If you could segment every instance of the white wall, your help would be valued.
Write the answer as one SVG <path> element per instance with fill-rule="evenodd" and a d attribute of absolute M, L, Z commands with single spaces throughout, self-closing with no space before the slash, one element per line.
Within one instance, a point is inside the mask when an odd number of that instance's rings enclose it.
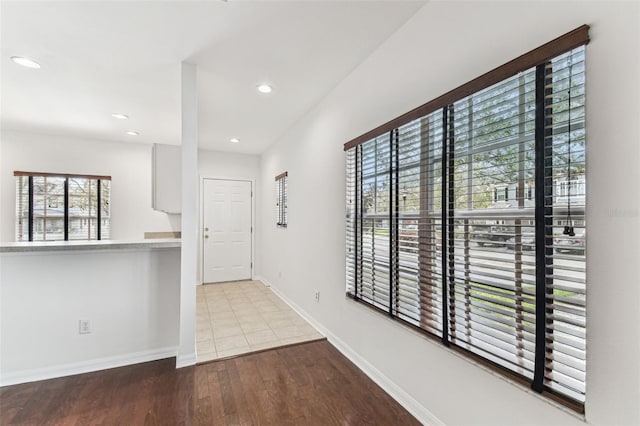
<path fill-rule="evenodd" d="M 180 328 L 179 347 L 176 362 L 178 368 L 196 364 L 195 329 L 196 303 L 196 294 L 198 254 L 198 170 L 198 116 L 197 93 L 197 66 L 183 61 L 181 67 L 181 207 L 181 224 L 182 228 L 181 239 L 181 263 L 180 308 Z"/>
<path fill-rule="evenodd" d="M 0 352 L 0 384 L 4 385 L 72 374 L 174 356 L 178 343 L 180 280 L 180 248 L 164 249 L 138 249 L 70 251 L 31 253 L 1 253 L 0 258 L 0 318 L 2 341 Z M 92 334 L 79 334 L 80 319 L 92 321 Z"/>
<path fill-rule="evenodd" d="M 421 337 L 345 297 L 344 224 L 345 196 L 343 143 L 582 24 L 591 24 L 591 42 L 587 48 L 588 226 L 588 359 L 586 419 L 591 424 L 640 424 L 640 332 L 638 268 L 640 257 L 640 179 L 638 131 L 640 11 L 638 2 L 429 2 L 262 157 L 261 205 L 266 207 L 261 221 L 260 274 L 328 331 L 332 340 L 341 341 L 422 406 L 446 424 L 581 424 L 580 420 L 524 389 L 488 372 L 455 355 L 436 342 Z M 289 171 L 289 222 L 287 230 L 276 229 L 272 208 L 273 177 L 285 169 Z M 316 288 L 321 292 L 320 303 L 313 301 Z"/>
<path fill-rule="evenodd" d="M 198 164 L 199 172 L 201 177 L 217 177 L 237 179 L 258 179 L 260 175 L 260 156 L 256 155 L 241 154 L 206 150 L 199 150 Z"/>
<path fill-rule="evenodd" d="M 57 136 L 7 131 L 0 133 L 0 241 L 6 242 L 15 240 L 15 180 L 12 173 L 17 170 L 21 171 L 105 175 L 112 175 L 111 202 L 111 240 L 142 240 L 145 232 L 180 231 L 180 216 L 154 211 L 151 207 L 151 176 L 151 145 L 143 144 L 88 140 Z"/>

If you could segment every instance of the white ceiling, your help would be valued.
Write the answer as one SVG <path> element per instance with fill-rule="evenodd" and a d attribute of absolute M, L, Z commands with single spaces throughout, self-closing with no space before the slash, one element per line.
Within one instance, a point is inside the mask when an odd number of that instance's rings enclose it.
<path fill-rule="evenodd" d="M 201 148 L 257 154 L 262 152 L 320 100 L 423 5 L 423 1 L 228 1 L 154 1 L 120 1 L 102 2 L 86 1 L 5 2 L 0 3 L 1 23 L 1 125 L 7 129 L 103 140 L 180 144 L 180 62 L 184 60 L 198 65 L 199 139 Z M 43 67 L 39 70 L 21 68 L 9 60 L 12 55 L 26 56 L 37 60 Z M 275 91 L 269 95 L 259 94 L 254 88 L 263 81 L 272 84 Z M 115 112 L 127 114 L 130 120 L 116 120 L 110 116 Z M 139 136 L 126 136 L 126 130 L 139 131 Z M 241 138 L 239 145 L 228 142 L 231 137 Z"/>

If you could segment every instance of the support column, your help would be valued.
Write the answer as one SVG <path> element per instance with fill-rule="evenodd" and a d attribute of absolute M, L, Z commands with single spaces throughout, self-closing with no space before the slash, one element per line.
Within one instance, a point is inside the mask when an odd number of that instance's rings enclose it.
<path fill-rule="evenodd" d="M 181 120 L 182 154 L 182 204 L 181 227 L 182 242 L 181 259 L 180 314 L 179 343 L 176 366 L 178 368 L 196 364 L 195 333 L 196 308 L 197 260 L 198 202 L 198 144 L 197 121 L 197 74 L 195 65 L 183 62 L 181 66 Z"/>

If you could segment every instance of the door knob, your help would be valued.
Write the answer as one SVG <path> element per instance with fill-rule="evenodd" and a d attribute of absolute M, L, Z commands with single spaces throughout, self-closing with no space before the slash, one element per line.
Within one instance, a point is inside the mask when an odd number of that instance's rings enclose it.
<path fill-rule="evenodd" d="M 208 226 L 206 229 L 205 227 L 205 231 L 208 231 L 209 230 Z"/>
<path fill-rule="evenodd" d="M 208 239 L 210 237 L 207 235 L 205 235 L 205 239 Z"/>

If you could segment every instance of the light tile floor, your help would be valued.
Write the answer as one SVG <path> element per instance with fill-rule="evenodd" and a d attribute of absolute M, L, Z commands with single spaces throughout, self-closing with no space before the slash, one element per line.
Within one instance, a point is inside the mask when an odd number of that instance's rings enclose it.
<path fill-rule="evenodd" d="M 235 282 L 208 284 L 197 287 L 197 315 L 196 332 L 197 362 L 203 362 L 276 347 L 323 338 L 319 333 L 260 281 L 240 281 Z"/>

